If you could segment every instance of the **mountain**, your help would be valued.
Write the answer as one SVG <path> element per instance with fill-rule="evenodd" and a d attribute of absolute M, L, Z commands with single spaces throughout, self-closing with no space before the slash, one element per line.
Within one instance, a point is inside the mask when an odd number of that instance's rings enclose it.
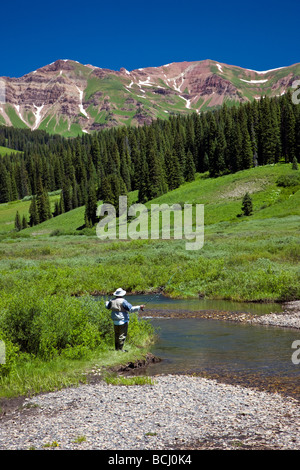
<path fill-rule="evenodd" d="M 284 94 L 300 76 L 300 63 L 285 67 L 261 72 L 246 69 L 209 60 L 190 62 L 173 63 L 157 67 L 150 67 L 129 71 L 122 67 L 119 72 L 88 65 L 84 65 L 72 60 L 58 60 L 53 63 L 18 78 L 0 77 L 0 124 L 21 128 L 42 129 L 51 134 L 56 133 L 66 136 L 73 136 L 125 124 L 135 126 L 150 122 L 157 117 L 164 119 L 173 114 L 205 111 L 209 108 L 218 107 L 224 103 L 230 106 L 239 102 L 252 101 L 266 95 L 272 97 Z"/>

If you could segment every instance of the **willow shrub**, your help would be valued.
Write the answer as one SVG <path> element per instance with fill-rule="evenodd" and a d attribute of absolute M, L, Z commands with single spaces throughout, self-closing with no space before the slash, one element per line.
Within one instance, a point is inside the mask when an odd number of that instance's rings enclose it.
<path fill-rule="evenodd" d="M 12 344 L 18 347 L 21 353 L 25 353 L 48 360 L 60 354 L 69 358 L 78 358 L 86 356 L 89 352 L 98 347 L 106 347 L 112 335 L 112 327 L 108 312 L 102 302 L 96 302 L 89 299 L 76 298 L 64 295 L 37 295 L 36 290 L 21 294 L 14 293 L 1 298 L 0 321 L 0 328 Z"/>
<path fill-rule="evenodd" d="M 88 296 L 78 298 L 63 294 L 57 295 L 42 294 L 33 288 L 25 292 L 16 292 L 3 294 L 0 299 L 0 327 L 1 337 L 6 338 L 9 345 L 9 351 L 11 362 L 6 368 L 2 367 L 3 374 L 10 370 L 18 350 L 23 357 L 27 355 L 47 360 L 60 356 L 70 359 L 78 359 L 88 357 L 89 353 L 97 348 L 106 349 L 113 347 L 113 323 L 110 315 L 110 311 L 106 309 L 103 301 L 97 301 Z M 145 320 L 139 319 L 133 314 L 130 324 L 128 341 L 136 345 L 144 345 L 151 339 L 153 332 L 151 325 Z"/>
<path fill-rule="evenodd" d="M 0 377 L 3 377 L 8 375 L 13 371 L 14 371 L 16 366 L 19 348 L 10 341 L 4 333 L 4 332 L 0 330 L 0 342 L 3 342 L 5 346 L 4 353 L 4 361 L 0 363 Z"/>

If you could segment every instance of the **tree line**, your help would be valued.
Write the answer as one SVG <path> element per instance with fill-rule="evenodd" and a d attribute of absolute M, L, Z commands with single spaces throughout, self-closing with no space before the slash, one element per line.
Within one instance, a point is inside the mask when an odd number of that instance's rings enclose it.
<path fill-rule="evenodd" d="M 157 119 L 150 124 L 135 128 L 122 126 L 92 134 L 85 134 L 72 139 L 67 139 L 57 135 L 50 135 L 43 131 L 33 131 L 0 126 L 0 145 L 24 152 L 2 156 L 0 163 L 0 203 L 32 196 L 30 219 L 32 225 L 80 206 L 86 205 L 86 225 L 93 225 L 96 220 L 95 212 L 98 199 L 118 206 L 119 196 L 137 189 L 139 202 L 146 202 L 195 178 L 195 173 L 208 171 L 211 178 L 260 165 L 272 164 L 280 161 L 291 162 L 295 160 L 300 161 L 300 106 L 293 104 L 290 91 L 283 96 L 272 98 L 267 97 L 230 107 L 225 104 L 218 109 L 199 114 L 169 116 L 167 120 Z M 61 196 L 55 207 L 54 214 L 51 213 L 47 193 L 61 189 Z"/>

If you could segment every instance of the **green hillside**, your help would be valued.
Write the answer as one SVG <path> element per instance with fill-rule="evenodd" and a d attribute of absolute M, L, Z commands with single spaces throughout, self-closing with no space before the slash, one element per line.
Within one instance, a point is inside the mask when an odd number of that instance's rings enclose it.
<path fill-rule="evenodd" d="M 205 204 L 205 226 L 228 222 L 241 228 L 245 223 L 249 224 L 250 219 L 240 218 L 242 198 L 246 192 L 250 192 L 253 202 L 253 214 L 250 220 L 255 220 L 285 217 L 289 215 L 300 215 L 299 195 L 299 185 L 286 188 L 278 186 L 276 182 L 281 176 L 293 174 L 290 163 L 264 166 L 241 171 L 234 174 L 227 175 L 217 178 L 209 178 L 207 174 L 198 174 L 196 180 L 190 183 L 185 183 L 178 188 L 163 195 L 147 203 L 146 207 L 150 208 L 151 204 L 167 204 L 171 205 L 176 203 Z M 46 236 L 57 230 L 62 234 L 76 234 L 84 224 L 84 205 L 71 211 L 48 220 L 38 225 L 22 231 L 23 235 L 32 235 L 38 232 L 38 236 Z M 30 200 L 0 204 L 0 233 L 9 230 L 13 224 L 16 211 L 18 210 L 21 216 L 28 215 Z M 137 202 L 137 191 L 128 194 L 129 204 Z M 60 196 L 56 195 L 50 198 L 52 209 Z"/>
<path fill-rule="evenodd" d="M 13 149 L 2 146 L 0 146 L 0 156 L 5 155 L 9 155 L 15 153 L 22 153 L 22 152 L 15 150 L 13 150 Z"/>
<path fill-rule="evenodd" d="M 146 204 L 201 203 L 205 208 L 205 245 L 200 251 L 186 251 L 186 240 L 154 240 L 100 241 L 95 235 L 95 229 L 82 229 L 84 222 L 84 206 L 51 219 L 34 227 L 23 230 L 17 234 L 7 231 L 10 221 L 10 228 L 14 219 L 14 211 L 27 212 L 25 202 L 10 203 L 10 215 L 5 208 L 5 204 L 0 205 L 0 229 L 2 233 L 2 270 L 10 269 L 9 278 L 17 268 L 19 275 L 27 279 L 35 273 L 40 278 L 55 279 L 55 289 L 72 293 L 89 292 L 111 292 L 116 285 L 124 285 L 128 291 L 137 292 L 146 291 L 166 284 L 176 270 L 172 281 L 165 290 L 168 295 L 185 297 L 202 295 L 207 298 L 259 301 L 280 301 L 300 297 L 299 258 L 300 184 L 285 187 L 277 185 L 280 178 L 298 174 L 289 163 L 253 168 L 217 178 L 209 178 L 207 174 L 199 174 L 194 182 L 188 183 Z M 242 200 L 246 192 L 250 192 L 253 203 L 253 215 L 240 217 Z M 54 288 L 52 279 L 46 288 Z M 136 198 L 136 193 L 132 193 L 131 202 Z"/>

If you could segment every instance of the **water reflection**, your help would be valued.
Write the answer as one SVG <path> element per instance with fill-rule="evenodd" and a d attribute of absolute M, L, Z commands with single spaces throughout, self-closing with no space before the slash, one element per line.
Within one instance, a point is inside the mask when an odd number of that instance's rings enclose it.
<path fill-rule="evenodd" d="M 300 400 L 300 365 L 293 364 L 291 358 L 293 352 L 292 345 L 293 341 L 300 340 L 300 332 L 295 329 L 271 327 L 220 320 L 201 318 L 188 318 L 196 312 L 206 311 L 221 312 L 247 312 L 251 314 L 260 315 L 272 312 L 281 312 L 283 307 L 279 304 L 238 303 L 237 302 L 196 299 L 187 300 L 179 299 L 172 299 L 162 296 L 156 299 L 153 295 L 147 296 L 126 296 L 132 305 L 146 304 L 145 316 L 149 317 L 151 322 L 158 332 L 158 340 L 153 346 L 151 352 L 162 359 L 160 363 L 152 364 L 140 373 L 151 375 L 162 374 L 196 374 L 224 381 L 288 394 Z M 158 311 L 162 313 L 161 318 L 156 315 L 152 319 L 150 314 Z M 169 312 L 176 312 L 177 318 L 170 317 Z"/>
<path fill-rule="evenodd" d="M 126 297 L 131 304 L 146 304 L 146 311 L 161 309 L 186 310 L 190 311 L 213 310 L 239 312 L 247 312 L 259 315 L 266 314 L 272 312 L 278 313 L 282 311 L 282 306 L 278 303 L 261 303 L 237 302 L 225 300 L 193 299 L 173 299 L 160 295 L 159 297 L 154 295 L 149 294 L 149 295 L 131 295 Z"/>
<path fill-rule="evenodd" d="M 190 318 L 180 319 L 176 318 L 164 319 L 153 318 L 151 322 L 158 330 L 158 339 L 151 352 L 163 360 L 159 363 L 150 365 L 145 372 L 149 375 L 164 374 L 194 374 L 216 378 L 231 383 L 254 386 L 264 389 L 283 392 L 300 399 L 300 365 L 294 365 L 291 360 L 292 350 L 291 345 L 295 339 L 300 339 L 299 332 L 295 330 L 211 320 Z"/>

